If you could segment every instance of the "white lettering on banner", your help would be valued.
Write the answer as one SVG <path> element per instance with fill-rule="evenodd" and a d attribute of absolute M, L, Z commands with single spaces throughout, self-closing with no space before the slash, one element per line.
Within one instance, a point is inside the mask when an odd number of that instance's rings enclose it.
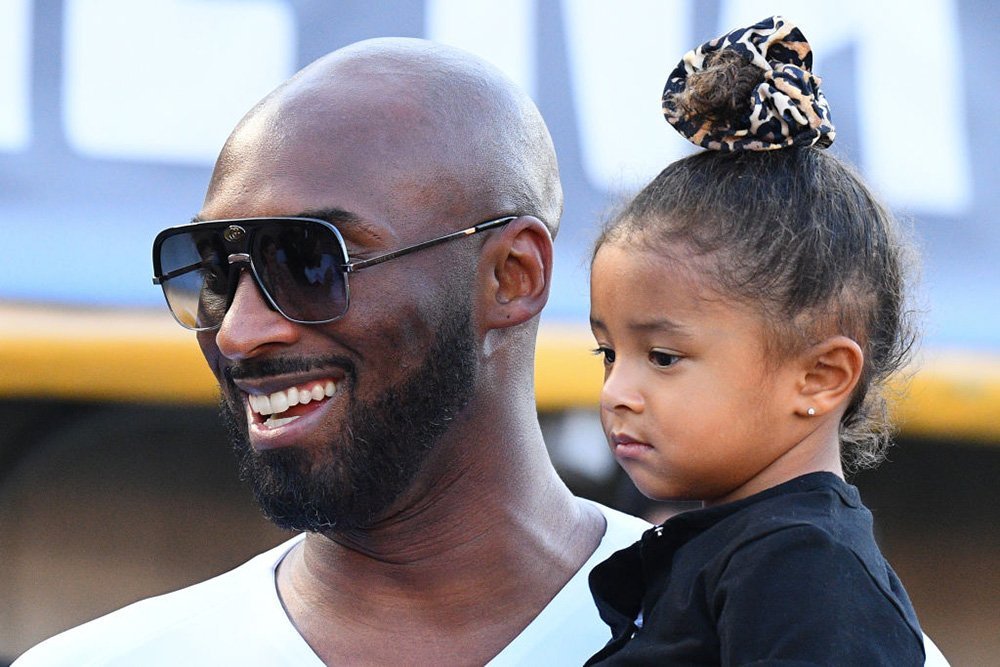
<path fill-rule="evenodd" d="M 720 33 L 737 26 L 748 25 L 771 14 L 780 14 L 800 25 L 815 50 L 814 70 L 823 76 L 823 56 L 853 45 L 857 51 L 855 80 L 863 171 L 892 207 L 945 215 L 961 215 L 972 203 L 971 170 L 966 113 L 963 58 L 955 0 L 923 0 L 918 4 L 902 1 L 841 0 L 835 4 L 793 1 L 725 0 L 720 16 Z M 836 122 L 837 102 L 830 100 Z"/>
<path fill-rule="evenodd" d="M 285 0 L 64 0 L 64 122 L 70 147 L 89 157 L 211 164 L 228 132 L 251 105 L 296 69 L 297 26 Z M 718 33 L 779 12 L 800 24 L 815 47 L 818 73 L 823 74 L 823 56 L 854 46 L 859 55 L 853 82 L 857 91 L 861 168 L 892 206 L 914 211 L 960 216 L 971 205 L 971 168 L 959 25 L 955 0 L 923 0 L 918 11 L 901 0 L 874 3 L 867 0 L 843 0 L 835 5 L 784 0 L 721 0 Z M 657 108 L 664 77 L 683 52 L 694 45 L 689 31 L 698 5 L 690 0 L 632 0 L 620 3 L 562 0 L 570 87 L 584 169 L 595 188 L 610 192 L 635 188 L 668 162 L 692 150 L 687 142 L 666 129 Z M 426 0 L 426 35 L 474 51 L 497 65 L 532 93 L 537 82 L 537 0 Z M 31 0 L 0 0 L 0 151 L 23 151 L 30 143 Z"/>
<path fill-rule="evenodd" d="M 205 164 L 213 162 L 229 132 L 249 108 L 296 69 L 297 28 L 290 8 L 280 0 L 65 0 L 64 117 L 68 141 L 76 151 L 94 157 Z"/>
<path fill-rule="evenodd" d="M 535 0 L 506 0 L 499 2 L 492 0 L 427 0 L 425 8 L 425 34 L 428 39 L 458 47 L 477 54 L 497 66 L 532 96 L 535 91 L 537 66 L 536 39 Z"/>
<path fill-rule="evenodd" d="M 16 152 L 25 149 L 30 141 L 30 87 L 31 11 L 31 0 L 0 0 L 0 151 Z"/>
<path fill-rule="evenodd" d="M 571 82 L 585 171 L 595 186 L 606 191 L 617 192 L 637 188 L 670 162 L 690 152 L 692 146 L 669 128 L 660 112 L 660 97 L 667 75 L 682 54 L 689 49 L 692 3 L 688 0 L 635 0 L 612 3 L 563 0 L 562 7 L 568 44 Z"/>

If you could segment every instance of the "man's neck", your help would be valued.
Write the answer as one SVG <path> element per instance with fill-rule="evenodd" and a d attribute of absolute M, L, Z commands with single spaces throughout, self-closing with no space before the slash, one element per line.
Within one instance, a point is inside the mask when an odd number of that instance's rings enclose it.
<path fill-rule="evenodd" d="M 539 434 L 530 445 L 522 442 L 514 451 L 491 457 L 487 466 L 467 468 L 455 478 L 438 480 L 370 530 L 325 536 L 311 535 L 285 558 L 278 571 L 278 589 L 290 618 L 311 647 L 328 663 L 374 664 L 400 662 L 437 664 L 460 657 L 462 662 L 484 664 L 522 631 L 594 552 L 604 534 L 604 519 L 595 507 L 573 497 L 551 467 Z"/>

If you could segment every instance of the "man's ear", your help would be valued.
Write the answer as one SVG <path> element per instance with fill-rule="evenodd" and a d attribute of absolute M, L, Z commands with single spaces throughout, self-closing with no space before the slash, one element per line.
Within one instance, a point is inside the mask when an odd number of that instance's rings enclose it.
<path fill-rule="evenodd" d="M 803 356 L 803 372 L 800 378 L 798 397 L 795 409 L 796 413 L 803 416 L 811 416 L 828 414 L 846 406 L 863 373 L 864 354 L 857 342 L 845 336 L 838 335 L 827 339 L 811 347 Z"/>
<path fill-rule="evenodd" d="M 485 326 L 491 330 L 518 325 L 538 315 L 547 301 L 550 287 L 552 264 L 552 238 L 547 228 L 538 218 L 522 215 L 507 225 L 484 245 L 482 270 L 484 274 L 483 315 Z"/>

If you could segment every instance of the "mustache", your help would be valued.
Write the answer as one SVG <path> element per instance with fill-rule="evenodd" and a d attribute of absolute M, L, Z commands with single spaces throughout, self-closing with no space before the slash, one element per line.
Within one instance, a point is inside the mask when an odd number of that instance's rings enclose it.
<path fill-rule="evenodd" d="M 274 357 L 263 359 L 248 359 L 235 362 L 223 369 L 223 374 L 230 385 L 235 380 L 261 379 L 276 375 L 304 373 L 319 369 L 327 369 L 334 367 L 341 369 L 347 378 L 353 378 L 357 367 L 351 359 L 337 355 L 329 355 L 321 357 Z"/>

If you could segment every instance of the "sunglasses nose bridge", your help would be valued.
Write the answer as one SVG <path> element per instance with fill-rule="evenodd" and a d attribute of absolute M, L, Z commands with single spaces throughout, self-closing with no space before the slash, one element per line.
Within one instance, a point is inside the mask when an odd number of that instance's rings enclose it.
<path fill-rule="evenodd" d="M 262 289 L 257 278 L 254 274 L 250 257 L 248 253 L 230 253 L 227 258 L 227 264 L 234 269 L 228 272 L 229 277 L 227 294 L 226 309 L 227 313 L 232 304 L 239 285 L 240 279 L 244 271 L 248 271 L 257 289 Z"/>
<path fill-rule="evenodd" d="M 244 272 L 248 273 L 254 288 L 265 305 L 271 310 L 280 313 L 270 293 L 264 285 L 253 264 L 250 253 L 230 253 L 227 258 L 227 263 L 235 269 L 229 273 L 229 285 L 226 310 L 227 314 L 232 305 L 239 287 L 241 277 Z"/>

